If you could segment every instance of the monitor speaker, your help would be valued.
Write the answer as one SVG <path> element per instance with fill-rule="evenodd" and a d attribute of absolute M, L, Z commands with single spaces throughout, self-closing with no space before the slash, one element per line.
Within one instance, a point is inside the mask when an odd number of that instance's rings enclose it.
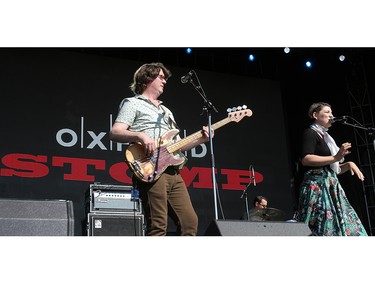
<path fill-rule="evenodd" d="M 205 236 L 307 236 L 311 235 L 311 231 L 307 225 L 301 222 L 278 222 L 280 221 L 259 222 L 236 220 L 213 220 L 208 227 L 205 233 Z"/>
<path fill-rule="evenodd" d="M 70 236 L 74 235 L 74 225 L 73 202 L 64 200 L 35 200 L 13 199 L 0 199 L 0 236 Z"/>

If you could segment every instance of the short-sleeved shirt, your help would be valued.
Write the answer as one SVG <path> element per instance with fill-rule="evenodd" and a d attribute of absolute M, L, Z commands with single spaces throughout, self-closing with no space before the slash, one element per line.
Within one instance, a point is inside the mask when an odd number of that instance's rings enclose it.
<path fill-rule="evenodd" d="M 166 132 L 177 127 L 174 117 L 171 111 L 161 103 L 157 107 L 148 99 L 141 95 L 136 95 L 138 96 L 123 99 L 121 103 L 120 103 L 118 115 L 115 121 L 127 124 L 130 131 L 139 132 L 143 132 L 155 140 L 157 139 Z"/>

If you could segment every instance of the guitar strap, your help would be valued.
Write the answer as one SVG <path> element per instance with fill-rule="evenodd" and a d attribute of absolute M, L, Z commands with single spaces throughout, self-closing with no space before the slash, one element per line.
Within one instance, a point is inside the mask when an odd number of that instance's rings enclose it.
<path fill-rule="evenodd" d="M 160 106 L 164 114 L 164 119 L 170 128 L 171 129 L 176 129 L 180 130 L 177 124 L 173 118 L 171 117 L 172 115 L 170 111 L 168 108 L 161 104 Z"/>
<path fill-rule="evenodd" d="M 171 129 L 178 129 L 180 132 L 180 129 L 172 116 L 173 116 L 169 109 L 163 105 L 161 104 L 160 106 L 162 110 L 164 115 L 164 119 L 170 128 Z M 181 152 L 177 152 L 181 157 L 185 159 L 184 163 L 176 167 L 179 171 L 180 170 L 183 168 L 187 161 L 187 156 L 186 158 L 185 154 L 180 151 Z M 176 141 L 180 139 L 180 137 L 178 133 L 173 139 Z"/>

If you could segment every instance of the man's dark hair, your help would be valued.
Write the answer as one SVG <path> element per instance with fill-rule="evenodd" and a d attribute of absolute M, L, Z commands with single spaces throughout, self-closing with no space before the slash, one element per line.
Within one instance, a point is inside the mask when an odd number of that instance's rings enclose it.
<path fill-rule="evenodd" d="M 267 198 L 263 196 L 258 195 L 258 196 L 255 197 L 253 202 L 253 206 L 256 206 L 254 205 L 258 202 L 259 205 L 263 199 L 264 200 L 268 202 Z"/>
<path fill-rule="evenodd" d="M 160 72 L 160 70 L 163 70 L 166 81 L 172 75 L 170 71 L 163 64 L 159 62 L 155 62 L 157 63 L 150 63 L 142 65 L 134 74 L 133 81 L 131 85 L 130 86 L 131 91 L 136 95 L 141 95 L 147 86 L 147 84 L 151 82 L 157 78 Z"/>

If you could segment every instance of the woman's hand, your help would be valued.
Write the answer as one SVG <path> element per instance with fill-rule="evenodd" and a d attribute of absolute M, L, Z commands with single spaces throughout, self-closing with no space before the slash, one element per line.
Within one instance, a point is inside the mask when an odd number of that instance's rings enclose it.
<path fill-rule="evenodd" d="M 346 156 L 352 152 L 348 149 L 351 149 L 351 143 L 346 142 L 348 143 L 343 143 L 340 148 L 336 155 L 334 157 L 336 161 L 334 162 L 339 161 Z"/>
<path fill-rule="evenodd" d="M 349 161 L 341 165 L 342 171 L 341 173 L 348 171 L 350 171 L 350 172 L 352 176 L 357 175 L 358 178 L 362 181 L 364 181 L 364 177 L 365 178 L 363 174 L 358 167 L 354 162 Z"/>

